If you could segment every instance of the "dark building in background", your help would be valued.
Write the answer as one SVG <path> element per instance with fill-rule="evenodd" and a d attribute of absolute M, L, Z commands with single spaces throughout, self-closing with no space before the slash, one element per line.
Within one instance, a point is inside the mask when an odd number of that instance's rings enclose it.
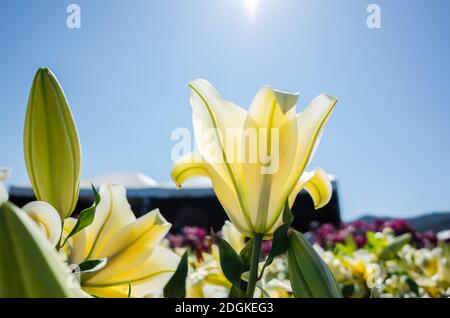
<path fill-rule="evenodd" d="M 185 187 L 179 190 L 172 186 L 160 186 L 155 183 L 150 186 L 140 187 L 127 187 L 127 197 L 133 211 L 138 217 L 154 209 L 159 208 L 163 216 L 173 225 L 171 231 L 177 233 L 185 226 L 198 226 L 208 230 L 212 227 L 216 231 L 221 229 L 227 217 L 223 209 L 210 186 Z M 303 232 L 307 231 L 314 227 L 324 223 L 331 223 L 338 226 L 341 222 L 337 183 L 333 181 L 333 194 L 329 203 L 324 207 L 318 210 L 314 209 L 313 201 L 307 193 L 303 191 L 298 195 L 292 209 L 295 219 L 293 227 Z M 10 191 L 10 200 L 18 206 L 22 206 L 36 199 L 30 187 L 23 187 L 11 186 Z M 78 203 L 74 215 L 92 205 L 93 199 L 91 189 L 82 187 Z M 102 183 L 93 182 L 96 186 Z M 127 182 L 120 182 L 126 186 Z"/>

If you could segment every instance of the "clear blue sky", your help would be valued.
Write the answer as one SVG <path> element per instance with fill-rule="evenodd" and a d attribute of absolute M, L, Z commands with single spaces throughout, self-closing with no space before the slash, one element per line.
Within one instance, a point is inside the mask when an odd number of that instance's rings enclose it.
<path fill-rule="evenodd" d="M 376 1 L 260 0 L 252 17 L 243 0 L 166 0 L 162 1 L 72 0 L 81 6 L 82 29 L 66 28 L 66 7 L 72 1 L 14 1 L 3 2 L 0 7 L 0 165 L 15 169 L 9 184 L 27 182 L 22 149 L 22 130 L 29 90 L 34 73 L 39 66 L 48 66 L 55 72 L 65 90 L 76 120 L 83 148 L 83 177 L 106 173 L 141 171 L 160 181 L 168 181 L 171 165 L 170 152 L 174 142 L 169 139 L 175 127 L 192 127 L 187 81 L 200 77 L 210 80 L 226 98 L 246 107 L 260 86 L 268 84 L 280 89 L 301 92 L 300 109 L 322 91 L 339 97 L 338 105 L 328 125 L 312 166 L 320 166 L 338 177 L 344 218 L 348 219 L 367 212 L 383 215 L 409 216 L 428 211 L 450 210 L 450 106 L 448 102 L 450 63 L 450 1 Z M 381 6 L 382 28 L 377 31 L 366 27 L 366 6 L 373 2 Z"/>

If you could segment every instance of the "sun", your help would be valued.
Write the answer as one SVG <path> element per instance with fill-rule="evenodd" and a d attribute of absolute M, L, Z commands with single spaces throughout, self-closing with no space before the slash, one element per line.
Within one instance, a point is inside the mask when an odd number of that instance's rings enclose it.
<path fill-rule="evenodd" d="M 254 17 L 254 16 L 256 13 L 259 1 L 260 0 L 244 0 L 244 3 L 247 10 L 250 16 L 250 17 Z"/>

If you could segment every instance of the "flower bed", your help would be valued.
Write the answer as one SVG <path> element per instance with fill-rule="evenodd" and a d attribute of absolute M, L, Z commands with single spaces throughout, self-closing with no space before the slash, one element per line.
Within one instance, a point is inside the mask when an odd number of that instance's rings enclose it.
<path fill-rule="evenodd" d="M 432 231 L 417 232 L 404 220 L 398 219 L 389 221 L 377 220 L 371 224 L 361 221 L 345 224 L 338 228 L 328 224 L 324 224 L 318 228 L 309 236 L 316 250 L 332 271 L 345 297 L 450 297 L 450 245 L 448 241 L 438 239 L 438 235 Z M 188 297 L 227 297 L 230 285 L 221 271 L 217 248 L 205 230 L 197 227 L 185 227 L 179 235 L 169 234 L 166 243 L 180 255 L 188 246 L 190 250 L 188 282 Z M 293 297 L 288 276 L 286 256 L 276 257 L 274 262 L 268 267 L 259 292 L 259 296 L 282 297 Z M 245 238 L 235 230 L 231 223 L 226 222 L 221 235 L 239 252 L 245 244 Z M 271 248 L 271 241 L 264 241 L 262 251 L 263 257 L 267 256 Z"/>

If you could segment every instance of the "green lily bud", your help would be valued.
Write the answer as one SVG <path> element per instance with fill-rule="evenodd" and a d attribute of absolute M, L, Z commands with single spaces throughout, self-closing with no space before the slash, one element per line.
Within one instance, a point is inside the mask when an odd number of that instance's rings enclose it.
<path fill-rule="evenodd" d="M 37 199 L 49 203 L 58 211 L 62 220 L 71 215 L 76 205 L 78 199 L 81 162 L 81 151 L 76 127 L 67 101 L 61 86 L 53 73 L 48 68 L 40 68 L 35 75 L 30 94 L 26 116 L 24 132 L 24 153 L 27 170 Z"/>
<path fill-rule="evenodd" d="M 50 244 L 33 221 L 21 210 L 9 202 L 0 206 L 0 297 L 59 297 L 57 298 L 76 296 L 79 288 L 74 277 L 71 277 L 70 271 L 64 264 L 55 250 Z M 73 289 L 71 288 L 70 284 L 74 284 Z"/>
<path fill-rule="evenodd" d="M 289 239 L 289 247 L 287 256 L 288 262 L 288 267 L 289 275 L 293 291 L 295 297 L 300 298 L 342 298 L 340 290 L 330 270 L 308 241 L 304 237 L 301 233 L 291 230 L 288 235 Z"/>

